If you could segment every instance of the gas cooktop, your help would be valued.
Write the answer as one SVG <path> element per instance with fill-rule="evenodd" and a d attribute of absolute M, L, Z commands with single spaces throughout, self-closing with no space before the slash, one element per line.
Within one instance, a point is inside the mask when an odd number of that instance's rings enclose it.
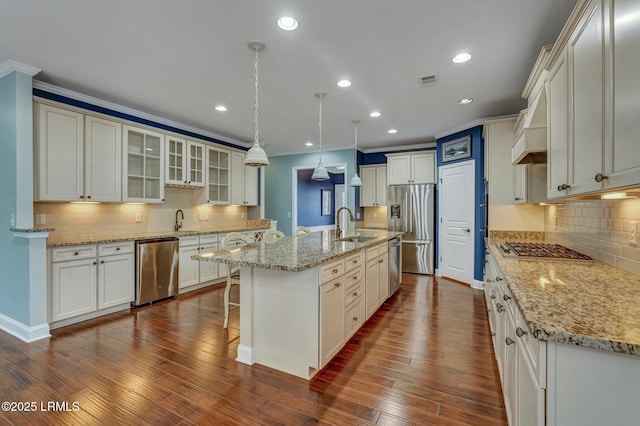
<path fill-rule="evenodd" d="M 591 262 L 592 258 L 576 251 L 557 244 L 529 243 L 523 243 L 507 242 L 505 243 L 498 243 L 497 246 L 503 257 L 516 258 L 526 260 L 536 259 L 547 260 L 565 260 Z"/>

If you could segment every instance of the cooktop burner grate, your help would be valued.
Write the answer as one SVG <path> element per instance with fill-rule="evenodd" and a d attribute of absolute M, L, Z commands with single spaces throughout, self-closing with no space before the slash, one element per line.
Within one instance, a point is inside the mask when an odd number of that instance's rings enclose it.
<path fill-rule="evenodd" d="M 503 255 L 507 257 L 526 258 L 554 259 L 563 260 L 573 260 L 592 261 L 592 258 L 576 251 L 557 244 L 527 243 L 515 243 L 507 242 L 498 245 Z"/>

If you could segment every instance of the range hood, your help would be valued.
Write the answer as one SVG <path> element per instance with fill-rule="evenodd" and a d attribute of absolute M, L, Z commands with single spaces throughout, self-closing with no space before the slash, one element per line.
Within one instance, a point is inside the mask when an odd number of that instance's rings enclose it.
<path fill-rule="evenodd" d="M 512 165 L 546 162 L 547 142 L 547 119 L 546 115 L 547 105 L 546 92 L 544 88 L 544 82 L 547 72 L 543 71 L 536 85 L 537 93 L 533 98 L 529 98 L 528 109 L 521 111 L 514 127 L 515 142 L 512 148 Z"/>

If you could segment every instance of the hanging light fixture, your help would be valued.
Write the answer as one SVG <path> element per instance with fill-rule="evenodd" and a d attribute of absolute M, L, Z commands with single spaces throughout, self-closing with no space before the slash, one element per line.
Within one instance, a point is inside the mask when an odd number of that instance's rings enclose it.
<path fill-rule="evenodd" d="M 312 175 L 312 179 L 318 181 L 324 181 L 329 179 L 329 176 L 326 167 L 324 167 L 321 156 L 322 152 L 322 101 L 326 95 L 325 93 L 316 93 L 315 95 L 319 102 L 319 161 Z"/>
<path fill-rule="evenodd" d="M 355 187 L 360 187 L 363 185 L 361 179 L 358 174 L 357 167 L 357 130 L 360 120 L 351 120 L 354 125 L 354 141 L 355 139 L 354 148 L 354 174 L 350 181 L 350 186 Z"/>
<path fill-rule="evenodd" d="M 251 41 L 248 45 L 250 49 L 255 50 L 255 130 L 255 134 L 253 146 L 250 148 L 245 157 L 244 164 L 250 166 L 257 167 L 269 165 L 269 161 L 266 154 L 259 141 L 259 124 L 258 105 L 259 107 L 258 98 L 258 56 L 260 51 L 264 50 L 265 44 L 258 41 Z"/>

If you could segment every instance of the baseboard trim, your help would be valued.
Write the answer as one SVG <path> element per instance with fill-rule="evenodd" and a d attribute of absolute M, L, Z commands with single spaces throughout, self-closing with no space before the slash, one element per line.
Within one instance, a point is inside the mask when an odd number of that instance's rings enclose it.
<path fill-rule="evenodd" d="M 479 280 L 474 279 L 471 285 L 472 288 L 480 290 L 484 290 L 484 282 Z"/>
<path fill-rule="evenodd" d="M 49 324 L 46 323 L 31 327 L 25 325 L 7 316 L 0 314 L 0 329 L 23 341 L 28 343 L 50 337 L 50 333 Z"/>
<path fill-rule="evenodd" d="M 249 365 L 253 365 L 255 362 L 255 358 L 254 349 L 255 348 L 240 344 L 239 343 L 237 351 L 237 356 L 236 361 Z"/>

